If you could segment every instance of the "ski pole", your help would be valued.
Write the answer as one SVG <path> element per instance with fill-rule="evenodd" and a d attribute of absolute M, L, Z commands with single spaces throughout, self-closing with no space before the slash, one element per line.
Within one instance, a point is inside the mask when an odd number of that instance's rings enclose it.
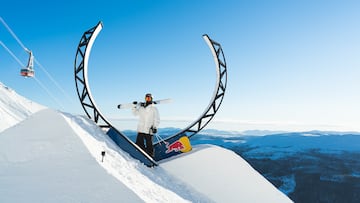
<path fill-rule="evenodd" d="M 162 137 L 156 133 L 155 135 L 160 145 L 161 145 L 161 141 L 162 142 L 165 144 L 166 143 Z M 159 138 L 160 138 L 160 139 L 159 140 Z"/>
<path fill-rule="evenodd" d="M 162 142 L 165 144 L 166 143 L 162 138 L 159 134 L 158 136 L 158 133 L 154 133 L 153 136 L 154 134 L 156 138 L 160 145 L 161 145 L 161 141 Z M 151 131 L 152 131 L 153 127 L 152 126 L 149 130 L 149 135 Z"/>
<path fill-rule="evenodd" d="M 158 142 L 160 143 L 160 142 L 159 138 L 158 137 L 156 133 L 155 136 L 156 137 Z M 161 145 L 162 144 L 160 144 L 160 145 Z"/>

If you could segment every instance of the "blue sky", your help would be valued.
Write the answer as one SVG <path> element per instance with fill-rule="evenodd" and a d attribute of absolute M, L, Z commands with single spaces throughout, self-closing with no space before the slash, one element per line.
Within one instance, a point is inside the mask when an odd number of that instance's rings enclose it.
<path fill-rule="evenodd" d="M 143 99 L 144 93 L 151 92 L 156 99 L 173 98 L 173 103 L 159 106 L 162 119 L 177 118 L 195 119 L 204 111 L 212 95 L 216 76 L 215 67 L 210 51 L 201 36 L 206 33 L 213 39 L 221 43 L 225 55 L 228 68 L 228 85 L 223 103 L 215 119 L 219 121 L 230 121 L 235 127 L 247 124 L 274 126 L 308 126 L 308 129 L 332 129 L 336 126 L 344 130 L 360 130 L 360 57 L 360 1 L 306 1 L 275 0 L 271 1 L 191 1 L 182 0 L 162 1 L 158 0 L 150 1 L 141 0 L 131 1 L 34 1 L 10 2 L 2 3 L 0 10 L 1 16 L 25 46 L 33 51 L 35 57 L 55 81 L 60 85 L 60 89 L 40 67 L 35 66 L 36 78 L 51 92 L 52 97 L 35 80 L 19 77 L 19 65 L 4 48 L 0 46 L 1 82 L 9 86 L 22 95 L 44 105 L 64 111 L 79 114 L 83 112 L 77 97 L 74 79 L 74 63 L 76 50 L 82 33 L 102 21 L 105 26 L 94 43 L 89 62 L 89 81 L 92 93 L 100 110 L 105 116 L 123 118 L 132 116 L 128 110 L 117 110 L 115 105 Z M 25 65 L 27 58 L 27 54 L 4 26 L 0 23 L 0 39 Z"/>

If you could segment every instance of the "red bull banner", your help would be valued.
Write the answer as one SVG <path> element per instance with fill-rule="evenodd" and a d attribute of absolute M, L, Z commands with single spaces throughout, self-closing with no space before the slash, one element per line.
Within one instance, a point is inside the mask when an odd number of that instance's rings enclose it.
<path fill-rule="evenodd" d="M 192 146 L 191 146 L 189 138 L 187 136 L 183 136 L 177 139 L 172 139 L 165 142 L 159 143 L 156 145 L 154 145 L 154 149 L 155 153 L 154 159 L 157 161 L 179 154 L 188 152 L 192 150 Z"/>
<path fill-rule="evenodd" d="M 168 143 L 166 143 L 166 147 L 167 149 L 165 153 L 167 153 L 167 154 L 173 151 L 177 152 L 181 151 L 182 152 L 186 152 L 191 151 L 192 148 L 189 140 L 187 136 L 184 136 L 170 144 Z"/>

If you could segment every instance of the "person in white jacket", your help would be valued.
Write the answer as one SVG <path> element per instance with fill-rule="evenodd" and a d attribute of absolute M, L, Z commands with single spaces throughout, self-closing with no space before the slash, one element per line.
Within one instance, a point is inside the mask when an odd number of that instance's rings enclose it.
<path fill-rule="evenodd" d="M 137 129 L 137 133 L 136 144 L 152 157 L 154 156 L 153 141 L 153 134 L 157 133 L 157 129 L 160 123 L 160 119 L 158 110 L 153 102 L 153 100 L 152 95 L 149 93 L 145 95 L 145 103 L 140 103 L 140 105 L 137 104 L 137 102 L 134 102 L 135 106 L 132 109 L 132 111 L 135 116 L 139 116 L 139 119 Z M 146 143 L 143 142 L 145 141 Z"/>

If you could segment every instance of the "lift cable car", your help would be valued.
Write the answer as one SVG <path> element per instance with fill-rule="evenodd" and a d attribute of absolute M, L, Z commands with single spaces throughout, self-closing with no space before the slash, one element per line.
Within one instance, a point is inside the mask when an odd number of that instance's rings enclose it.
<path fill-rule="evenodd" d="M 33 57 L 34 59 L 32 52 L 32 51 L 26 49 L 26 50 L 29 54 L 29 57 L 28 62 L 26 67 L 22 69 L 21 70 L 20 72 L 21 76 L 28 77 L 34 77 L 33 60 L 34 60 Z"/>

